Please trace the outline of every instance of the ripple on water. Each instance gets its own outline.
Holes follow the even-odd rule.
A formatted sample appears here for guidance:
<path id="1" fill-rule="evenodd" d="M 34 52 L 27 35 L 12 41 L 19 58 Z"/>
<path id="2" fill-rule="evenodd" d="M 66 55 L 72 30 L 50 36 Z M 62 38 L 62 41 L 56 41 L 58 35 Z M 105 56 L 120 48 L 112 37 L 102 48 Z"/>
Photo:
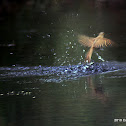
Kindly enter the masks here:
<path id="1" fill-rule="evenodd" d="M 46 67 L 39 65 L 40 66 L 26 67 L 22 66 L 8 67 L 0 67 L 0 79 L 4 78 L 27 77 L 35 76 L 39 76 L 41 77 L 41 81 L 46 82 L 60 82 L 64 80 L 76 79 L 80 77 L 93 74 L 97 74 L 102 73 L 114 71 L 116 70 L 117 71 L 121 69 L 125 69 L 126 67 L 126 63 L 111 62 L 93 63 L 93 62 L 89 64 L 74 65 L 64 66 L 54 66 Z M 110 77 L 116 77 L 116 75 L 114 75 Z M 123 75 L 124 77 L 126 76 L 124 75 Z"/>

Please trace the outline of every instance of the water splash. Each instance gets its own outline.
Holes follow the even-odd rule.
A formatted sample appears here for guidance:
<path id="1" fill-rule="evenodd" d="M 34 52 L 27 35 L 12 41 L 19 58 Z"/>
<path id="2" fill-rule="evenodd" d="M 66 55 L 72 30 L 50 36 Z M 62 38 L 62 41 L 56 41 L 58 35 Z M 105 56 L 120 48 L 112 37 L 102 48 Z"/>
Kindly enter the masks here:
<path id="1" fill-rule="evenodd" d="M 110 62 L 106 62 L 96 63 L 92 62 L 92 63 L 84 65 L 83 64 L 79 65 L 60 66 L 54 66 L 46 67 L 39 65 L 40 66 L 26 67 L 22 66 L 8 67 L 0 67 L 0 79 L 7 78 L 24 77 L 29 77 L 36 76 L 41 78 L 39 79 L 43 82 L 57 82 L 55 83 L 61 82 L 65 80 L 75 80 L 83 76 L 91 75 L 94 74 L 98 74 L 102 73 L 109 72 L 117 70 L 126 69 L 126 63 Z"/>

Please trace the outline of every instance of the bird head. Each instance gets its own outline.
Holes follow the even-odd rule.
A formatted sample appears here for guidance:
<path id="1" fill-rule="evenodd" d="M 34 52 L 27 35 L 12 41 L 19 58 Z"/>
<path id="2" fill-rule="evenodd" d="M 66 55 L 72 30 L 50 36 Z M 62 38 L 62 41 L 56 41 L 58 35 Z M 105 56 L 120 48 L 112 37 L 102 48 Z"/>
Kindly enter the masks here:
<path id="1" fill-rule="evenodd" d="M 104 32 L 100 32 L 98 36 L 103 37 L 104 37 Z"/>

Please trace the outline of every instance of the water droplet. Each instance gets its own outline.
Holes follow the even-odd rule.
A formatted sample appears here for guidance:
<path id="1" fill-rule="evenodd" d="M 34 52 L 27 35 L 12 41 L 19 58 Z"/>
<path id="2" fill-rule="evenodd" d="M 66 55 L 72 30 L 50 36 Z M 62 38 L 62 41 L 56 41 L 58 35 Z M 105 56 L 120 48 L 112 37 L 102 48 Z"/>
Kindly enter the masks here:
<path id="1" fill-rule="evenodd" d="M 45 38 L 45 36 L 42 36 L 42 38 Z"/>
<path id="2" fill-rule="evenodd" d="M 71 44 L 71 42 L 68 43 Z"/>
<path id="3" fill-rule="evenodd" d="M 84 52 L 85 52 L 84 48 L 83 51 Z"/>
<path id="4" fill-rule="evenodd" d="M 50 34 L 46 34 L 48 35 L 46 36 L 50 38 L 52 36 Z"/>
<path id="5" fill-rule="evenodd" d="M 34 96 L 31 98 L 35 99 L 37 97 Z"/>

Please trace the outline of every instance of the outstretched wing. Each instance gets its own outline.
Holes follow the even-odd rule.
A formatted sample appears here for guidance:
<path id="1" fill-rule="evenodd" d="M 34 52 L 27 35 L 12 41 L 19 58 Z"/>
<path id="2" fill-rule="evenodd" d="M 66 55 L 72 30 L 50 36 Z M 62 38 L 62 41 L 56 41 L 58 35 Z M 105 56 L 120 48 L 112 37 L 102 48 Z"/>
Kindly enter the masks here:
<path id="1" fill-rule="evenodd" d="M 79 43 L 85 46 L 90 47 L 91 47 L 94 42 L 95 38 L 86 36 L 84 35 L 79 35 L 78 38 Z"/>
<path id="2" fill-rule="evenodd" d="M 90 37 L 83 35 L 79 35 L 78 38 L 79 43 L 85 46 L 90 47 L 93 45 L 94 48 L 99 48 L 107 46 L 119 46 L 117 44 L 109 39 L 105 38 L 100 38 L 102 37 L 96 38 Z"/>
<path id="3" fill-rule="evenodd" d="M 112 41 L 110 39 L 104 38 L 100 38 L 94 43 L 93 47 L 98 48 L 104 47 L 107 46 L 116 46 L 116 44 Z"/>

